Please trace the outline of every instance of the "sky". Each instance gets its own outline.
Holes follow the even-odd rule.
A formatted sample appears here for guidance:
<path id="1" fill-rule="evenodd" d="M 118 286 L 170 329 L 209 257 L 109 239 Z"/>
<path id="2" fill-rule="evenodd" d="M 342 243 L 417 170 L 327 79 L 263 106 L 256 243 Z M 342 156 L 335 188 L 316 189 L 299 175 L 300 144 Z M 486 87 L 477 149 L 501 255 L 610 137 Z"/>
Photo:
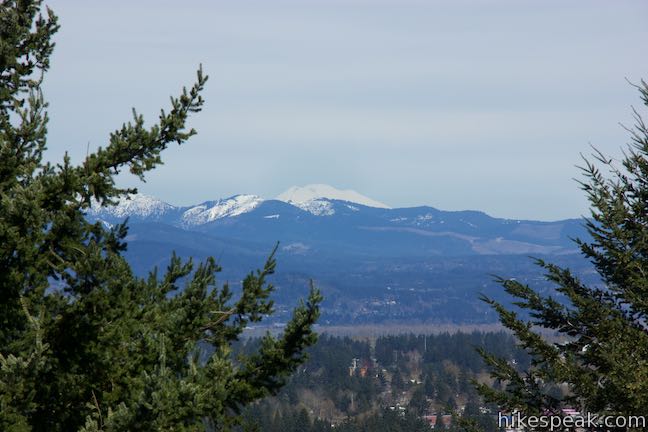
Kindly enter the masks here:
<path id="1" fill-rule="evenodd" d="M 621 125 L 633 125 L 631 106 L 648 115 L 631 83 L 648 78 L 648 56 L 643 54 L 648 41 L 648 1 L 518 1 L 313 0 L 147 1 L 52 0 L 46 3 L 60 16 L 61 29 L 55 38 L 57 45 L 45 83 L 45 97 L 50 101 L 49 160 L 58 161 L 66 151 L 79 163 L 89 150 L 106 145 L 109 133 L 130 119 L 133 106 L 152 124 L 182 86 L 191 86 L 200 63 L 209 77 L 204 94 L 205 108 L 188 121 L 199 133 L 183 146 L 172 145 L 163 155 L 165 165 L 148 174 L 146 184 L 124 174 L 118 182 L 176 205 L 188 205 L 244 192 L 271 198 L 294 185 L 325 183 L 341 189 L 351 189 L 395 207 L 429 205 L 445 210 L 478 209 L 498 217 L 552 220 L 586 215 L 588 205 L 575 179 L 580 177 L 581 154 L 590 154 L 592 146 L 616 158 L 630 139 Z"/>

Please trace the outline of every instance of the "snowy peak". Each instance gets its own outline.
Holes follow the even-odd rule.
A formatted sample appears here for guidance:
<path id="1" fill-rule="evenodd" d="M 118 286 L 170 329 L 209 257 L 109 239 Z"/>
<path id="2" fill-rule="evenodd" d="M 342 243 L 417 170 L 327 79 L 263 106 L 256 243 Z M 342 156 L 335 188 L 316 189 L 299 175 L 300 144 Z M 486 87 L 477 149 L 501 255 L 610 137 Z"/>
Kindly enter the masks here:
<path id="1" fill-rule="evenodd" d="M 283 201 L 297 206 L 301 208 L 309 207 L 311 202 L 318 201 L 322 199 L 337 200 L 347 201 L 366 206 L 371 207 L 389 209 L 390 207 L 385 204 L 367 197 L 353 190 L 340 190 L 328 185 L 322 184 L 312 184 L 301 187 L 293 186 L 276 197 L 277 200 Z"/>
<path id="2" fill-rule="evenodd" d="M 169 211 L 175 209 L 175 207 L 156 198 L 143 194 L 130 194 L 121 199 L 117 205 L 108 207 L 102 207 L 97 203 L 93 203 L 88 213 L 94 216 L 104 214 L 117 218 L 131 217 L 150 218 L 160 217 Z"/>
<path id="3" fill-rule="evenodd" d="M 237 195 L 226 199 L 204 203 L 200 205 L 187 209 L 182 215 L 182 225 L 201 225 L 221 218 L 237 216 L 248 212 L 254 209 L 263 202 L 263 199 L 255 195 Z"/>
<path id="4" fill-rule="evenodd" d="M 324 244 L 361 242 L 368 255 L 379 244 L 403 248 L 408 254 L 414 250 L 405 245 L 412 243 L 416 250 L 434 255 L 438 253 L 465 254 L 538 254 L 570 253 L 574 250 L 570 237 L 584 237 L 580 221 L 559 221 L 551 223 L 497 219 L 480 212 L 470 211 L 446 212 L 427 207 L 391 209 L 375 208 L 376 202 L 351 191 L 338 191 L 333 188 L 313 185 L 302 188 L 293 188 L 280 196 L 289 203 L 273 200 L 265 200 L 255 195 L 239 195 L 189 206 L 174 206 L 152 197 L 141 194 L 125 196 L 114 206 L 104 207 L 94 204 L 87 212 L 90 221 L 102 223 L 109 227 L 128 218 L 139 226 L 150 222 L 157 226 L 161 224 L 173 226 L 189 231 L 213 233 L 223 237 L 253 240 L 259 236 L 267 241 L 275 241 L 279 238 L 289 242 L 307 245 L 320 241 Z"/>
<path id="5" fill-rule="evenodd" d="M 101 207 L 94 203 L 88 212 L 88 216 L 106 221 L 122 220 L 127 217 L 139 220 L 163 221 L 180 226 L 192 226 L 205 224 L 223 218 L 238 216 L 253 210 L 264 201 L 260 197 L 253 195 L 237 195 L 229 198 L 206 202 L 198 205 L 187 207 L 177 207 L 166 203 L 162 201 L 144 194 L 133 194 L 122 198 L 115 206 Z"/>
<path id="6" fill-rule="evenodd" d="M 261 205 L 265 200 L 255 195 L 237 195 L 227 198 L 204 202 L 200 204 L 191 206 L 174 206 L 158 199 L 144 194 L 132 194 L 121 198 L 115 206 L 102 207 L 97 204 L 93 204 L 87 213 L 90 217 L 111 223 L 128 217 L 137 221 L 146 220 L 168 223 L 178 226 L 188 227 L 206 224 L 220 219 L 234 217 L 251 212 Z M 352 190 L 340 190 L 324 184 L 314 184 L 301 187 L 292 187 L 278 196 L 277 200 L 281 201 L 317 216 L 333 216 L 336 212 L 336 206 L 343 203 L 337 203 L 333 201 L 344 201 L 346 206 L 353 211 L 361 211 L 354 204 L 373 208 L 390 209 L 387 205 L 362 195 Z"/>

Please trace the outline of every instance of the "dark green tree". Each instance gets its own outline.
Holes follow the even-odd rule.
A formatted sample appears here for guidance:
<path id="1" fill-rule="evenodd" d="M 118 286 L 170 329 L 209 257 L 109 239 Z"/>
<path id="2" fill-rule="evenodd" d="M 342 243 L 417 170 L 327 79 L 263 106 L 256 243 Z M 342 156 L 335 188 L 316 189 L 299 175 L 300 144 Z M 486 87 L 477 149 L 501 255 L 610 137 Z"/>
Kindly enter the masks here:
<path id="1" fill-rule="evenodd" d="M 484 357 L 493 369 L 493 376 L 503 383 L 502 391 L 482 385 L 478 388 L 486 398 L 509 410 L 517 409 L 532 414 L 548 410 L 556 412 L 567 406 L 590 412 L 623 415 L 644 415 L 648 409 L 648 129 L 638 112 L 634 111 L 636 126 L 629 130 L 632 140 L 620 161 L 607 158 L 599 152 L 594 153 L 594 162 L 585 159 L 583 169 L 585 179 L 580 183 L 591 204 L 591 216 L 584 222 L 591 239 L 576 241 L 583 256 L 589 260 L 600 277 L 600 283 L 587 285 L 568 269 L 538 260 L 548 279 L 555 284 L 556 296 L 541 295 L 535 290 L 515 280 L 501 280 L 504 289 L 515 298 L 515 304 L 528 313 L 528 319 L 490 299 L 485 298 L 496 310 L 503 324 L 514 332 L 521 346 L 533 356 L 530 368 L 524 372 L 511 363 L 484 352 Z M 564 342 L 552 343 L 538 333 L 541 328 L 559 332 Z M 644 105 L 648 106 L 648 85 L 643 81 L 637 87 Z"/>
<path id="2" fill-rule="evenodd" d="M 399 369 L 396 369 L 393 373 L 391 379 L 391 388 L 394 395 L 398 394 L 405 389 L 405 382 L 403 378 Z"/>
<path id="3" fill-rule="evenodd" d="M 423 386 L 425 396 L 429 398 L 434 398 L 435 394 L 435 386 L 432 379 L 429 374 L 425 375 Z"/>
<path id="4" fill-rule="evenodd" d="M 143 180 L 146 173 L 161 163 L 160 153 L 171 143 L 182 144 L 196 132 L 185 125 L 190 114 L 200 111 L 203 101 L 200 95 L 207 78 L 199 69 L 196 83 L 171 100 L 170 110 L 161 112 L 157 123 L 147 128 L 140 114 L 110 135 L 107 145 L 88 155 L 80 165 L 73 165 L 67 155 L 58 165 L 43 161 L 47 138 L 47 112 L 41 86 L 54 45 L 51 38 L 58 28 L 57 17 L 37 0 L 7 0 L 0 3 L 0 431 L 173 431 L 226 430 L 236 421 L 240 407 L 278 391 L 287 376 L 305 359 L 304 350 L 317 340 L 311 328 L 319 315 L 320 294 L 312 288 L 308 300 L 297 307 L 282 336 L 265 336 L 256 352 L 233 359 L 231 347 L 247 324 L 273 312 L 272 287 L 267 278 L 276 270 L 272 255 L 261 270 L 248 274 L 236 298 L 226 285 L 217 285 L 215 275 L 220 269 L 213 258 L 197 265 L 173 256 L 165 272 L 152 271 L 147 278 L 136 277 L 123 257 L 127 227 L 123 224 L 110 229 L 86 222 L 85 213 L 93 201 L 105 207 L 136 189 L 119 189 L 114 176 L 125 168 Z M 205 360 L 207 345 L 213 348 Z"/>
<path id="5" fill-rule="evenodd" d="M 411 412 L 419 416 L 426 414 L 428 407 L 428 403 L 423 386 L 417 386 L 413 392 L 410 400 L 408 406 Z"/>
<path id="6" fill-rule="evenodd" d="M 293 420 L 291 427 L 288 432 L 297 432 L 306 431 L 310 430 L 311 426 L 310 419 L 306 410 L 303 408 L 297 412 L 293 414 Z"/>

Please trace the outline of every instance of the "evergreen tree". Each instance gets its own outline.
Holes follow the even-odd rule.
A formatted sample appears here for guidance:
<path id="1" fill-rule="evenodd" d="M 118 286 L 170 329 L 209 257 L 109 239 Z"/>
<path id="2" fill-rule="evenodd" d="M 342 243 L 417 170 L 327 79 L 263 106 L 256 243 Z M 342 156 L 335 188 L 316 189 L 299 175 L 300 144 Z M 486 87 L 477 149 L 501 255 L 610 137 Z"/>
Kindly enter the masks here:
<path id="1" fill-rule="evenodd" d="M 58 28 L 57 17 L 37 0 L 7 0 L 0 3 L 0 431 L 77 431 L 226 430 L 235 423 L 241 406 L 277 391 L 291 372 L 305 359 L 304 350 L 317 339 L 311 328 L 319 315 L 320 294 L 312 288 L 308 301 L 297 307 L 282 337 L 265 336 L 256 352 L 233 360 L 230 347 L 246 326 L 273 312 L 272 286 L 267 280 L 276 267 L 272 255 L 261 270 L 249 274 L 242 283 L 241 295 L 234 297 L 228 286 L 215 283 L 219 268 L 213 258 L 197 265 L 173 256 L 165 272 L 152 271 L 147 278 L 136 277 L 122 255 L 126 247 L 126 224 L 109 229 L 86 221 L 84 214 L 93 202 L 106 207 L 136 189 L 121 189 L 115 186 L 115 175 L 125 168 L 143 180 L 146 173 L 161 163 L 160 153 L 171 143 L 182 144 L 196 132 L 185 125 L 190 114 L 200 111 L 203 101 L 200 95 L 207 78 L 199 69 L 196 83 L 171 100 L 170 110 L 161 112 L 158 123 L 148 128 L 139 114 L 110 135 L 107 145 L 88 155 L 80 165 L 74 166 L 67 155 L 58 165 L 43 161 L 47 135 L 47 112 L 41 86 L 54 45 L 51 38 Z M 207 356 L 204 346 L 215 348 Z"/>
<path id="2" fill-rule="evenodd" d="M 429 398 L 434 398 L 435 394 L 435 387 L 433 381 L 430 376 L 429 374 L 425 376 L 423 386 L 425 396 Z"/>
<path id="3" fill-rule="evenodd" d="M 423 387 L 419 385 L 413 392 L 408 406 L 412 413 L 421 416 L 426 414 L 428 408 L 428 404 Z"/>
<path id="4" fill-rule="evenodd" d="M 482 385 L 478 388 L 488 400 L 496 402 L 504 409 L 519 410 L 532 414 L 549 411 L 556 412 L 566 406 L 589 412 L 622 415 L 642 415 L 648 412 L 648 215 L 648 128 L 636 110 L 636 126 L 629 130 L 632 140 L 621 161 L 610 160 L 597 151 L 594 163 L 586 159 L 583 169 L 585 180 L 580 183 L 591 204 L 591 216 L 585 223 L 591 239 L 576 241 L 583 256 L 589 260 L 600 277 L 601 284 L 588 286 L 568 269 L 538 260 L 538 264 L 545 269 L 547 278 L 554 283 L 559 297 L 546 296 L 515 280 L 501 280 L 504 289 L 516 299 L 516 305 L 528 312 L 530 318 L 524 319 L 517 313 L 490 299 L 484 299 L 496 309 L 503 324 L 514 332 L 520 343 L 532 356 L 531 368 L 523 372 L 505 360 L 484 352 L 485 359 L 493 368 L 493 376 L 504 384 L 501 391 Z M 564 337 L 565 343 L 550 343 L 537 332 L 538 327 L 555 331 Z M 644 104 L 648 107 L 648 85 L 643 80 L 637 88 Z M 566 386 L 568 391 L 556 392 L 556 385 Z"/>
<path id="5" fill-rule="evenodd" d="M 401 392 L 405 387 L 405 382 L 403 378 L 399 369 L 396 369 L 393 373 L 391 379 L 391 384 L 392 390 L 395 394 Z"/>
<path id="6" fill-rule="evenodd" d="M 299 412 L 294 414 L 293 426 L 291 432 L 299 432 L 306 431 L 310 430 L 311 426 L 310 419 L 306 410 L 303 407 Z"/>

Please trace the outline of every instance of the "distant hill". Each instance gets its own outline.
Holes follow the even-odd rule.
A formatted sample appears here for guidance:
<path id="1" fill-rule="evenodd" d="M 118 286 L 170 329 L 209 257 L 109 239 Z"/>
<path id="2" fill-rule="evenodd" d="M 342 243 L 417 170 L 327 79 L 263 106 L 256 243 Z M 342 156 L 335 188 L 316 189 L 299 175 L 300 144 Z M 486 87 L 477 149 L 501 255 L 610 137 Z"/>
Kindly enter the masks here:
<path id="1" fill-rule="evenodd" d="M 480 211 L 444 211 L 430 207 L 392 208 L 352 191 L 340 191 L 325 185 L 312 185 L 304 188 L 291 188 L 277 199 L 263 199 L 254 195 L 238 195 L 184 207 L 175 206 L 145 195 L 133 195 L 112 207 L 93 207 L 86 217 L 111 225 L 128 218 L 130 228 L 128 258 L 138 272 L 143 274 L 153 266 L 164 267 L 173 249 L 181 256 L 201 258 L 211 255 L 216 257 L 225 269 L 221 277 L 236 283 L 247 272 L 261 265 L 276 243 L 280 242 L 278 254 L 277 293 L 280 306 L 286 305 L 306 291 L 308 279 L 313 278 L 322 288 L 327 299 L 325 316 L 335 321 L 415 320 L 419 321 L 462 322 L 490 321 L 495 318 L 476 300 L 479 289 L 493 289 L 490 274 L 536 279 L 545 284 L 527 256 L 549 257 L 554 261 L 569 263 L 588 275 L 588 267 L 580 258 L 571 238 L 586 236 L 581 221 L 573 219 L 551 222 L 494 218 Z"/>

